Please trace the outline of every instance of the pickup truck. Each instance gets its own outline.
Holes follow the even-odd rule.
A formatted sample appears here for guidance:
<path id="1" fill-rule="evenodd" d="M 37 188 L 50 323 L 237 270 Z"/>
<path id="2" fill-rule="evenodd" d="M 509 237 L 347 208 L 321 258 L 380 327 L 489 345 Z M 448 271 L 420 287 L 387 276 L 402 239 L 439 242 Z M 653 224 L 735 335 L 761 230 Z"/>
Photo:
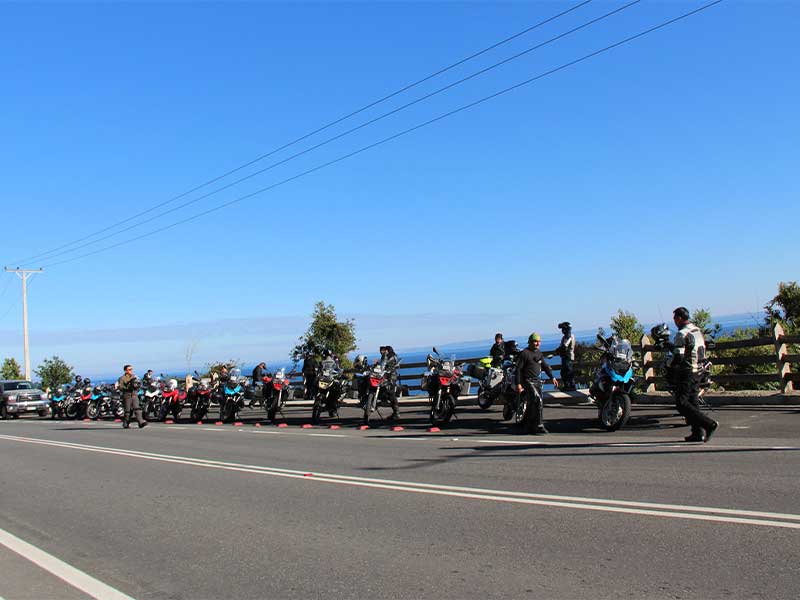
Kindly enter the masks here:
<path id="1" fill-rule="evenodd" d="M 0 418 L 4 419 L 13 418 L 18 418 L 21 413 L 35 412 L 42 418 L 50 415 L 50 402 L 45 393 L 41 390 L 35 388 L 30 381 L 22 380 L 0 380 Z"/>

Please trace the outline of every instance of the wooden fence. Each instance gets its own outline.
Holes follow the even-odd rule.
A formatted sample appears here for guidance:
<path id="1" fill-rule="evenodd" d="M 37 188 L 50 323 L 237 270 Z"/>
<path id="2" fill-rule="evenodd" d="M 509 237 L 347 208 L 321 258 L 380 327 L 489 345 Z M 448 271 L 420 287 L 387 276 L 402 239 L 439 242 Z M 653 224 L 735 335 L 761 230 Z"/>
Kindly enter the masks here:
<path id="1" fill-rule="evenodd" d="M 749 384 L 777 383 L 782 394 L 794 392 L 794 383 L 800 383 L 800 373 L 792 371 L 792 365 L 800 365 L 800 354 L 789 353 L 789 344 L 800 344 L 800 335 L 785 335 L 781 325 L 775 325 L 772 336 L 715 343 L 708 353 L 714 365 L 724 365 L 751 366 L 768 364 L 775 366 L 772 373 L 717 374 L 713 376 L 713 382 L 723 386 L 730 383 Z M 661 351 L 654 347 L 649 337 L 645 334 L 638 345 L 633 345 L 633 350 L 640 354 L 644 377 L 642 381 L 647 393 L 666 389 L 666 382 L 663 376 L 657 374 L 663 359 Z M 401 363 L 399 369 L 399 380 L 409 392 L 420 391 L 421 370 L 427 366 L 425 362 Z M 716 356 L 717 351 L 751 348 L 769 346 L 775 348 L 771 355 L 759 354 L 740 356 Z M 600 365 L 599 361 L 576 360 L 574 366 L 576 373 L 591 371 Z M 456 364 L 470 364 L 478 362 L 484 356 L 456 359 Z M 555 372 L 560 370 L 560 365 L 555 364 L 551 367 Z M 542 350 L 545 355 L 554 353 L 554 350 Z"/>

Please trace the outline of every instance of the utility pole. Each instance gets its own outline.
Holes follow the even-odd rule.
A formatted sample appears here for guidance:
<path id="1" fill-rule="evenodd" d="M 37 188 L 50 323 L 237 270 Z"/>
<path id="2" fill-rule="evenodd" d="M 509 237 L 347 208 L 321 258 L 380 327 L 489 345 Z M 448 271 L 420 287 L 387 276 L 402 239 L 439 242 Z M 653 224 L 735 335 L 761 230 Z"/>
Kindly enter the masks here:
<path id="1" fill-rule="evenodd" d="M 19 269 L 21 268 L 12 269 L 5 267 L 4 271 L 16 273 L 22 282 L 23 318 L 24 359 L 25 379 L 30 380 L 31 374 L 29 350 L 28 327 L 27 302 L 27 279 L 35 273 L 43 272 L 43 268 L 35 269 Z"/>

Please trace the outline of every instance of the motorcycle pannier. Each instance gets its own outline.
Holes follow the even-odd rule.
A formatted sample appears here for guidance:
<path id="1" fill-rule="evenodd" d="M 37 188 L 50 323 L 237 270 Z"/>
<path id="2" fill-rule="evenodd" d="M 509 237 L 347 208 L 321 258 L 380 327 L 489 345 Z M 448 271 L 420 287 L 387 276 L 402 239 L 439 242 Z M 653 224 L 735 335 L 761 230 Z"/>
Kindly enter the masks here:
<path id="1" fill-rule="evenodd" d="M 467 375 L 475 379 L 481 380 L 485 376 L 486 370 L 484 366 L 480 364 L 470 364 L 467 369 Z"/>

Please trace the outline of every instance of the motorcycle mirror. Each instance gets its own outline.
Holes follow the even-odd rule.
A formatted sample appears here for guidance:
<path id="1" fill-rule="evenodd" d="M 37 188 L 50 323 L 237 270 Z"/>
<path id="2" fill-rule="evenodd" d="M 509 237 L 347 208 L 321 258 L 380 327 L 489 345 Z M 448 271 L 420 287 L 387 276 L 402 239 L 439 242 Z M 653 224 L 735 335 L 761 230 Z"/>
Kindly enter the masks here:
<path id="1" fill-rule="evenodd" d="M 436 347 L 433 347 L 432 349 L 434 353 L 438 355 L 439 353 Z"/>

